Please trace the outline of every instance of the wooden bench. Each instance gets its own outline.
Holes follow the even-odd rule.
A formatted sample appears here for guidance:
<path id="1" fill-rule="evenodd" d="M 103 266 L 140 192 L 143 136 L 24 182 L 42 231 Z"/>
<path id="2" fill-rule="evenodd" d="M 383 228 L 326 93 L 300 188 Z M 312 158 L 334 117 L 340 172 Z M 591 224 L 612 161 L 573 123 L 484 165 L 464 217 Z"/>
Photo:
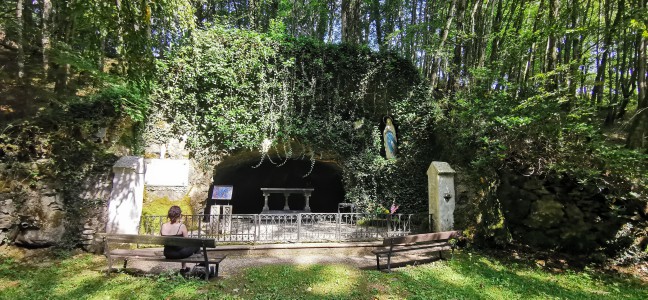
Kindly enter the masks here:
<path id="1" fill-rule="evenodd" d="M 387 257 L 387 269 L 391 272 L 391 258 L 394 253 L 426 249 L 439 252 L 439 257 L 443 259 L 441 251 L 450 250 L 454 253 L 455 243 L 451 242 L 452 239 L 456 239 L 461 235 L 461 231 L 448 231 L 446 232 L 441 232 L 421 234 L 411 235 L 384 239 L 383 246 L 372 251 L 376 255 L 377 269 L 380 270 L 380 257 Z"/>
<path id="2" fill-rule="evenodd" d="M 209 280 L 210 266 L 214 266 L 215 276 L 217 277 L 220 262 L 226 258 L 226 256 L 208 256 L 207 248 L 216 248 L 216 243 L 214 239 L 181 237 L 170 236 L 137 235 L 129 234 L 99 234 L 103 239 L 105 252 L 108 262 L 108 273 L 111 272 L 113 260 L 118 259 L 124 259 L 124 267 L 125 269 L 129 260 L 139 260 L 190 263 L 199 263 L 204 265 L 205 269 L 205 279 Z M 111 249 L 110 244 L 127 244 L 160 245 L 188 247 L 199 247 L 202 251 L 202 255 L 196 254 L 184 259 L 168 259 L 162 255 L 162 251 L 153 252 L 151 251 L 143 251 L 143 249 L 130 250 L 126 249 Z"/>

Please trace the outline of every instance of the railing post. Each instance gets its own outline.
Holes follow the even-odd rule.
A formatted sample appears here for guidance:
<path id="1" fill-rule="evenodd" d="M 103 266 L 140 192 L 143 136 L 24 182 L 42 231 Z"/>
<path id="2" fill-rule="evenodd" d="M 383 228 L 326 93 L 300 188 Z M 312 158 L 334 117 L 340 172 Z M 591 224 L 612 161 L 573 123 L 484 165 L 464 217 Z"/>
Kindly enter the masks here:
<path id="1" fill-rule="evenodd" d="M 260 237 L 260 214 L 256 214 L 258 215 L 253 215 L 255 228 L 254 241 L 254 242 L 258 242 Z"/>
<path id="2" fill-rule="evenodd" d="M 341 239 L 341 224 L 340 226 L 341 220 L 341 213 L 338 212 L 336 216 L 336 236 L 335 240 L 339 242 Z"/>
<path id="3" fill-rule="evenodd" d="M 197 214 L 198 218 L 198 238 L 201 238 L 202 226 L 202 219 L 199 214 L 198 216 Z"/>
<path id="4" fill-rule="evenodd" d="M 301 231 L 302 215 L 300 212 L 297 217 L 297 241 L 300 242 L 301 242 Z"/>

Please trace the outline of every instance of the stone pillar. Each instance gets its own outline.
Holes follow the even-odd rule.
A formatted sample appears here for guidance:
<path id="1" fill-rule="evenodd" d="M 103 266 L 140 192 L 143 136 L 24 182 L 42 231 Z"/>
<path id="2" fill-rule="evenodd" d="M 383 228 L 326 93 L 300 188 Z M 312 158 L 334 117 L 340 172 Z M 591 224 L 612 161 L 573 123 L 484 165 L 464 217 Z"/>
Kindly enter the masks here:
<path id="1" fill-rule="evenodd" d="M 306 192 L 304 193 L 305 199 L 305 206 L 304 210 L 307 212 L 311 212 L 311 209 L 309 205 L 309 201 L 311 194 L 310 192 Z"/>
<path id="2" fill-rule="evenodd" d="M 290 210 L 288 203 L 288 199 L 290 195 L 290 193 L 284 193 L 285 200 L 285 204 L 283 208 L 284 211 L 286 211 Z"/>
<path id="3" fill-rule="evenodd" d="M 106 228 L 106 233 L 138 234 L 139 223 L 142 211 L 144 188 L 144 176 L 145 170 L 143 158 L 134 156 L 126 156 L 119 159 L 113 167 L 114 176 L 112 189 L 108 206 L 108 218 Z"/>
<path id="4" fill-rule="evenodd" d="M 262 211 L 263 212 L 267 212 L 269 211 L 269 207 L 268 202 L 270 193 L 268 192 L 263 192 L 264 200 L 264 205 Z"/>
<path id="5" fill-rule="evenodd" d="M 455 172 L 447 162 L 432 162 L 427 171 L 428 178 L 429 204 L 430 223 L 434 232 L 448 231 L 453 229 L 454 221 L 455 197 L 454 176 Z"/>

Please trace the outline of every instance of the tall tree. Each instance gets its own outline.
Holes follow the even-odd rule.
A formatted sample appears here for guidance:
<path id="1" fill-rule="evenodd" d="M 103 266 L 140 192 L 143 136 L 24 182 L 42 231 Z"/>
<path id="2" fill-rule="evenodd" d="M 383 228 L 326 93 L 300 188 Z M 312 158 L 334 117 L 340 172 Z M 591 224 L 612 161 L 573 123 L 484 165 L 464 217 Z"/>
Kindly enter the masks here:
<path id="1" fill-rule="evenodd" d="M 361 40 L 361 7 L 362 1 L 358 0 L 342 0 L 341 22 L 342 42 L 353 44 L 359 44 Z"/>
<path id="2" fill-rule="evenodd" d="M 441 63 L 442 58 L 442 54 L 444 50 L 445 44 L 447 40 L 455 14 L 455 10 L 456 6 L 458 0 L 452 0 L 452 1 L 447 13 L 445 25 L 441 34 L 440 41 L 438 46 L 432 59 L 433 59 L 431 70 L 431 78 L 430 80 L 432 88 L 436 87 L 439 74 L 439 67 Z"/>
<path id="3" fill-rule="evenodd" d="M 42 10 L 41 29 L 42 59 L 44 76 L 47 77 L 48 76 L 50 60 L 49 56 L 51 48 L 50 18 L 52 11 L 52 4 L 51 0 L 42 0 Z"/>
<path id="4" fill-rule="evenodd" d="M 17 0 L 15 10 L 16 18 L 17 22 L 16 26 L 17 46 L 17 67 L 18 65 L 17 77 L 22 80 L 25 76 L 25 63 L 24 40 L 24 36 L 23 27 L 24 23 L 23 14 L 23 0 Z"/>
<path id="5" fill-rule="evenodd" d="M 631 148 L 648 150 L 648 82 L 646 64 L 648 57 L 646 53 L 648 46 L 648 40 L 644 35 L 644 30 L 637 31 L 637 57 L 636 64 L 638 97 L 637 98 L 637 108 L 628 131 L 628 137 L 626 141 L 627 147 Z M 646 2 L 642 0 L 639 0 L 641 9 L 646 9 Z"/>

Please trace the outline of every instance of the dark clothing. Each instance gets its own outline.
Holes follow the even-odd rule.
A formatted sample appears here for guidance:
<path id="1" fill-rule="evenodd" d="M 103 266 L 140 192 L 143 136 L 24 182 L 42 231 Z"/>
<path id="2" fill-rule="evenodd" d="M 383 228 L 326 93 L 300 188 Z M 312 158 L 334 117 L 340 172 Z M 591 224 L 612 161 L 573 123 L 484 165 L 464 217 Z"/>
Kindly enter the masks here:
<path id="1" fill-rule="evenodd" d="M 173 246 L 169 246 L 165 245 L 163 252 L 164 256 L 168 259 L 183 259 L 189 257 L 195 253 L 199 251 L 200 247 L 189 247 Z M 183 237 L 182 233 L 172 235 L 162 235 L 165 236 L 172 236 Z"/>
<path id="2" fill-rule="evenodd" d="M 199 247 L 190 247 L 170 246 L 165 246 L 164 249 L 164 256 L 168 259 L 181 259 L 189 257 L 195 253 L 199 250 Z"/>

